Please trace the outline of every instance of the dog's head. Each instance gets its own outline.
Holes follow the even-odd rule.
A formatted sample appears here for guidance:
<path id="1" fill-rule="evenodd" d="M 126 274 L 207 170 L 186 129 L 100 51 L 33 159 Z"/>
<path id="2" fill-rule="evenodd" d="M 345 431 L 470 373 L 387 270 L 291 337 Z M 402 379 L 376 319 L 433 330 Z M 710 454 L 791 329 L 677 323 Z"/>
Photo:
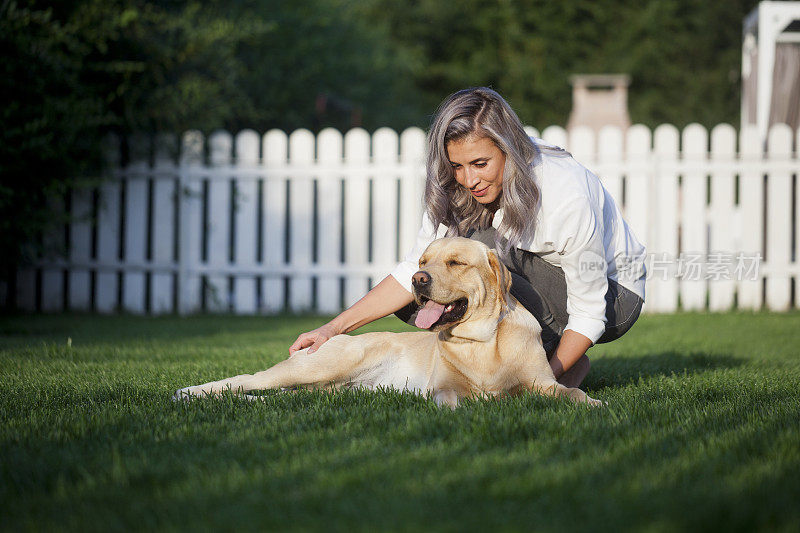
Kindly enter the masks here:
<path id="1" fill-rule="evenodd" d="M 420 270 L 412 278 L 414 298 L 420 307 L 416 320 L 417 327 L 434 331 L 450 330 L 462 324 L 494 321 L 495 326 L 506 305 L 511 282 L 509 273 L 496 254 L 484 244 L 467 238 L 443 238 L 432 242 L 421 256 L 419 263 Z"/>

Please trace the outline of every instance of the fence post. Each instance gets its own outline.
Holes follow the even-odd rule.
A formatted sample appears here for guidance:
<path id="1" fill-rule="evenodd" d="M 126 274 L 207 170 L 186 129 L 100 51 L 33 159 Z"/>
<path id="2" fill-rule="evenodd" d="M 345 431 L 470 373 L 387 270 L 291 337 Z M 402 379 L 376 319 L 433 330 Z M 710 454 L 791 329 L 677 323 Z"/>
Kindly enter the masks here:
<path id="1" fill-rule="evenodd" d="M 387 128 L 380 128 L 373 134 L 373 163 L 378 169 L 373 175 L 372 213 L 373 229 L 372 235 L 373 263 L 382 266 L 393 265 L 397 262 L 398 248 L 398 188 L 399 176 L 385 168 L 396 168 L 399 160 L 399 153 L 398 136 L 394 130 Z M 372 280 L 375 285 L 378 280 Z"/>
<path id="2" fill-rule="evenodd" d="M 251 173 L 236 175 L 233 203 L 235 225 L 234 260 L 236 265 L 252 271 L 256 270 L 257 232 L 257 177 Z M 257 308 L 256 276 L 252 273 L 238 274 L 234 277 L 233 299 L 234 312 L 238 314 L 254 314 Z M 243 130 L 237 134 L 235 142 L 236 156 L 236 169 L 246 169 L 252 171 L 259 163 L 259 136 L 254 130 Z"/>
<path id="3" fill-rule="evenodd" d="M 313 235 L 314 181 L 309 172 L 314 162 L 315 138 L 309 130 L 300 129 L 293 132 L 289 138 L 289 165 L 302 168 L 303 173 L 294 176 L 289 185 L 290 197 L 289 207 L 290 215 L 289 232 L 290 238 L 289 245 L 291 266 L 306 269 L 311 268 L 313 251 Z M 293 274 L 290 279 L 290 293 L 289 301 L 290 309 L 294 312 L 309 311 L 312 307 L 312 277 L 307 274 Z"/>
<path id="4" fill-rule="evenodd" d="M 126 170 L 125 185 L 124 228 L 124 263 L 136 265 L 133 270 L 123 270 L 123 308 L 128 312 L 140 314 L 145 312 L 145 273 L 142 269 L 145 263 L 148 216 L 148 203 L 147 199 L 149 176 L 149 139 L 142 135 L 133 135 L 129 141 L 131 161 Z"/>
<path id="5" fill-rule="evenodd" d="M 746 126 L 740 133 L 740 161 L 741 167 L 739 191 L 741 217 L 743 228 L 741 244 L 741 252 L 736 259 L 737 263 L 735 273 L 738 280 L 737 304 L 740 309 L 761 309 L 763 296 L 761 276 L 751 276 L 749 267 L 744 261 L 749 257 L 763 255 L 764 203 L 764 174 L 760 167 L 763 157 L 760 138 L 757 129 L 753 126 Z"/>
<path id="6" fill-rule="evenodd" d="M 653 194 L 654 184 L 652 165 L 652 136 L 648 127 L 641 125 L 634 125 L 626 131 L 625 154 L 628 168 L 625 179 L 626 187 L 626 194 L 625 217 L 633 232 L 639 241 L 644 244 L 647 252 L 652 252 L 652 246 L 655 241 L 653 223 L 653 205 L 656 201 Z M 652 287 L 652 278 L 648 276 L 645 289 L 645 308 L 649 307 L 648 302 L 650 291 Z"/>
<path id="7" fill-rule="evenodd" d="M 598 142 L 598 152 L 599 150 L 598 162 L 604 170 L 600 177 L 603 184 L 613 198 L 620 210 L 624 213 L 626 208 L 623 197 L 623 182 L 622 169 L 620 164 L 623 154 L 623 140 L 621 131 L 615 127 L 604 127 L 600 130 Z"/>
<path id="8" fill-rule="evenodd" d="M 369 163 L 370 138 L 365 130 L 358 128 L 347 132 L 345 136 L 345 164 L 348 177 L 345 186 L 345 266 L 360 268 L 367 264 L 368 254 L 368 226 L 369 184 L 367 175 L 363 170 Z M 347 277 L 345 281 L 345 306 L 350 306 L 362 297 L 369 289 L 367 276 L 355 274 Z"/>
<path id="9" fill-rule="evenodd" d="M 283 310 L 285 305 L 285 283 L 282 275 L 269 274 L 269 269 L 282 267 L 286 262 L 286 233 L 287 159 L 287 137 L 281 130 L 272 129 L 263 137 L 263 164 L 268 167 L 264 183 L 264 193 L 262 198 L 263 224 L 262 229 L 264 257 L 264 265 L 268 274 L 262 281 L 263 309 L 271 313 Z"/>
<path id="10" fill-rule="evenodd" d="M 678 258 L 679 249 L 678 236 L 679 192 L 678 175 L 676 166 L 678 157 L 679 133 L 673 125 L 661 125 L 654 130 L 655 196 L 658 200 L 653 206 L 655 224 L 654 239 L 650 252 L 649 275 L 654 293 L 647 298 L 653 305 L 649 306 L 652 310 L 660 312 L 673 312 L 677 309 L 678 297 L 678 287 L 675 264 Z"/>
<path id="11" fill-rule="evenodd" d="M 92 201 L 93 189 L 85 186 L 81 186 L 71 191 L 71 211 L 69 260 L 73 263 L 87 263 L 91 260 L 92 218 Z M 67 308 L 71 310 L 86 311 L 90 310 L 91 304 L 91 285 L 89 268 L 72 266 L 69 271 L 69 293 L 67 297 Z"/>
<path id="12" fill-rule="evenodd" d="M 541 138 L 538 129 L 535 128 L 531 126 L 524 126 L 524 129 L 526 133 L 529 137 L 536 138 Z"/>
<path id="13" fill-rule="evenodd" d="M 791 258 L 792 189 L 792 178 L 790 170 L 778 167 L 792 156 L 792 130 L 785 124 L 776 124 L 769 130 L 767 161 L 776 163 L 775 167 L 770 165 L 769 175 L 767 179 L 767 195 L 766 202 L 768 206 L 766 226 L 766 248 L 765 261 L 770 268 L 766 281 L 766 305 L 770 310 L 779 311 L 789 310 L 791 285 L 788 272 Z"/>
<path id="14" fill-rule="evenodd" d="M 691 124 L 684 129 L 682 139 L 682 148 L 684 168 L 681 190 L 681 257 L 679 258 L 680 292 L 682 307 L 687 310 L 699 310 L 705 306 L 706 288 L 703 270 L 706 260 L 706 235 L 707 231 L 706 214 L 707 178 L 703 169 L 707 155 L 707 133 L 704 127 L 698 124 Z"/>
<path id="15" fill-rule="evenodd" d="M 120 273 L 117 267 L 120 263 L 121 182 L 119 169 L 120 161 L 120 142 L 118 138 L 110 135 L 105 140 L 105 155 L 107 167 L 111 169 L 111 175 L 104 181 L 99 190 L 99 206 L 97 220 L 97 248 L 96 259 L 101 268 L 96 272 L 95 295 L 95 309 L 102 313 L 108 313 L 119 309 L 121 303 L 118 298 Z"/>
<path id="16" fill-rule="evenodd" d="M 398 260 L 403 258 L 413 247 L 418 233 L 423 210 L 423 194 L 426 177 L 425 164 L 425 134 L 420 128 L 408 128 L 400 135 L 400 162 L 406 170 L 401 179 L 399 247 L 399 255 Z"/>
<path id="17" fill-rule="evenodd" d="M 548 144 L 560 147 L 566 150 L 570 150 L 568 143 L 568 136 L 566 130 L 559 126 L 552 125 L 545 128 L 542 132 L 542 139 Z"/>
<path id="18" fill-rule="evenodd" d="M 155 141 L 155 151 L 153 177 L 151 262 L 156 268 L 151 275 L 150 293 L 151 313 L 170 313 L 174 311 L 175 280 L 176 276 L 172 269 L 176 261 L 175 252 L 176 226 L 175 228 L 177 168 L 175 161 L 177 153 L 177 138 L 172 135 L 158 135 Z"/>
<path id="19" fill-rule="evenodd" d="M 800 263 L 800 172 L 795 174 L 795 195 L 794 200 L 795 226 L 794 231 L 795 237 L 794 248 L 795 252 L 794 257 L 795 274 L 794 283 L 795 291 L 794 302 L 795 308 L 800 308 L 800 275 L 797 271 L 797 268 Z M 795 133 L 795 166 L 800 158 L 800 126 Z"/>
<path id="20" fill-rule="evenodd" d="M 569 141 L 570 151 L 576 161 L 591 169 L 594 172 L 599 174 L 594 167 L 597 161 L 596 155 L 597 141 L 593 129 L 583 126 L 579 126 L 569 131 Z"/>
<path id="21" fill-rule="evenodd" d="M 337 173 L 326 173 L 318 176 L 318 221 L 317 225 L 318 263 L 323 269 L 334 269 L 340 265 L 342 237 L 341 213 L 342 205 L 341 176 Z M 340 169 L 342 165 L 342 134 L 333 128 L 326 128 L 318 135 L 318 161 L 320 169 L 331 168 Z M 317 309 L 323 313 L 335 313 L 341 309 L 340 275 L 322 271 L 318 278 L 317 289 Z"/>
<path id="22" fill-rule="evenodd" d="M 204 157 L 204 136 L 198 130 L 190 130 L 183 134 L 182 141 L 179 174 L 178 207 L 180 215 L 179 224 L 178 306 L 180 315 L 200 311 L 201 303 L 201 280 L 198 270 L 201 260 L 201 248 L 203 224 L 202 203 L 201 167 Z"/>
<path id="23" fill-rule="evenodd" d="M 231 177 L 232 137 L 227 131 L 217 130 L 209 136 L 209 154 L 208 187 L 205 227 L 206 231 L 206 244 L 205 255 L 208 268 L 204 286 L 204 298 L 207 312 L 226 312 L 230 310 L 231 296 L 228 276 L 224 271 L 225 267 L 230 264 L 231 256 L 230 227 L 232 203 L 231 187 L 232 183 Z"/>
<path id="24" fill-rule="evenodd" d="M 627 221 L 639 240 L 646 245 L 652 241 L 650 218 L 652 214 L 650 207 L 652 201 L 651 188 L 652 182 L 651 131 L 644 125 L 635 125 L 628 129 L 626 137 L 626 152 L 624 157 L 628 164 L 628 170 L 625 177 L 626 189 L 625 212 Z"/>
<path id="25" fill-rule="evenodd" d="M 735 178 L 732 168 L 736 151 L 736 133 L 733 127 L 727 124 L 720 124 L 713 129 L 711 135 L 711 159 L 714 164 L 711 180 L 711 203 L 709 255 L 707 262 L 708 271 L 709 307 L 710 311 L 724 311 L 732 308 L 735 285 L 730 267 L 733 261 L 734 246 L 732 229 L 734 228 L 735 196 Z"/>

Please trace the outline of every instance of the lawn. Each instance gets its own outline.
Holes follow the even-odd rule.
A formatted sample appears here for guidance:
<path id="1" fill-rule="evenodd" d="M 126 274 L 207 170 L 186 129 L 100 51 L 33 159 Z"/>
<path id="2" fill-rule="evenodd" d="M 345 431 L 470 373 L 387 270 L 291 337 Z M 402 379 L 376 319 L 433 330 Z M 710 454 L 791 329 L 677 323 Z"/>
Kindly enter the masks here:
<path id="1" fill-rule="evenodd" d="M 646 316 L 621 340 L 591 349 L 593 367 L 585 385 L 591 395 L 609 402 L 605 409 L 593 409 L 532 395 L 498 401 L 472 400 L 455 411 L 437 409 L 431 400 L 397 392 L 269 393 L 261 404 L 230 398 L 174 404 L 170 395 L 179 387 L 264 368 L 283 358 L 296 335 L 321 323 L 322 317 L 189 317 L 6 316 L 0 318 L 0 520 L 4 530 L 288 529 L 365 530 L 629 530 L 799 530 L 800 514 L 800 313 L 786 313 Z M 397 319 L 384 319 L 364 330 L 408 330 Z"/>

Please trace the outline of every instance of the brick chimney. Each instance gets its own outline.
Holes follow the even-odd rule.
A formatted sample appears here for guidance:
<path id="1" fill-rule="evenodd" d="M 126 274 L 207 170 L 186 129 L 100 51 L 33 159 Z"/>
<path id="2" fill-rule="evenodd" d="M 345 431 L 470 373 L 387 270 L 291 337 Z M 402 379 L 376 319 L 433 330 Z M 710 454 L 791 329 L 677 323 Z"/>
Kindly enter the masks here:
<path id="1" fill-rule="evenodd" d="M 566 129 L 570 130 L 578 126 L 586 126 L 597 132 L 604 126 L 613 125 L 625 130 L 631 125 L 627 105 L 627 92 L 630 81 L 630 76 L 621 74 L 595 75 L 582 75 L 572 75 L 570 79 L 573 89 L 573 105 L 568 124 Z"/>

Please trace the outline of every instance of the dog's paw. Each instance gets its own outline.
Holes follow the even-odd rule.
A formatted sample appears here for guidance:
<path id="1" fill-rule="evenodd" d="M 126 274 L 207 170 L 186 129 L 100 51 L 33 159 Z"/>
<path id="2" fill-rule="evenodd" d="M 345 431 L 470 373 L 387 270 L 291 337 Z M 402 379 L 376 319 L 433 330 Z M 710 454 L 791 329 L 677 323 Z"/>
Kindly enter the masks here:
<path id="1" fill-rule="evenodd" d="M 604 401 L 596 399 L 590 398 L 592 397 L 587 396 L 587 404 L 592 407 L 604 407 L 608 405 L 608 403 Z"/>
<path id="2" fill-rule="evenodd" d="M 267 398 L 265 396 L 257 395 L 243 394 L 243 398 L 251 402 L 262 402 L 266 401 Z"/>
<path id="3" fill-rule="evenodd" d="M 186 387 L 176 391 L 173 395 L 172 398 L 173 401 L 189 401 L 198 397 L 196 394 L 192 392 L 193 387 Z"/>
<path id="4" fill-rule="evenodd" d="M 455 410 L 458 406 L 458 399 L 457 395 L 455 391 L 449 390 L 441 390 L 434 393 L 433 399 L 436 405 L 441 408 L 446 407 Z"/>

